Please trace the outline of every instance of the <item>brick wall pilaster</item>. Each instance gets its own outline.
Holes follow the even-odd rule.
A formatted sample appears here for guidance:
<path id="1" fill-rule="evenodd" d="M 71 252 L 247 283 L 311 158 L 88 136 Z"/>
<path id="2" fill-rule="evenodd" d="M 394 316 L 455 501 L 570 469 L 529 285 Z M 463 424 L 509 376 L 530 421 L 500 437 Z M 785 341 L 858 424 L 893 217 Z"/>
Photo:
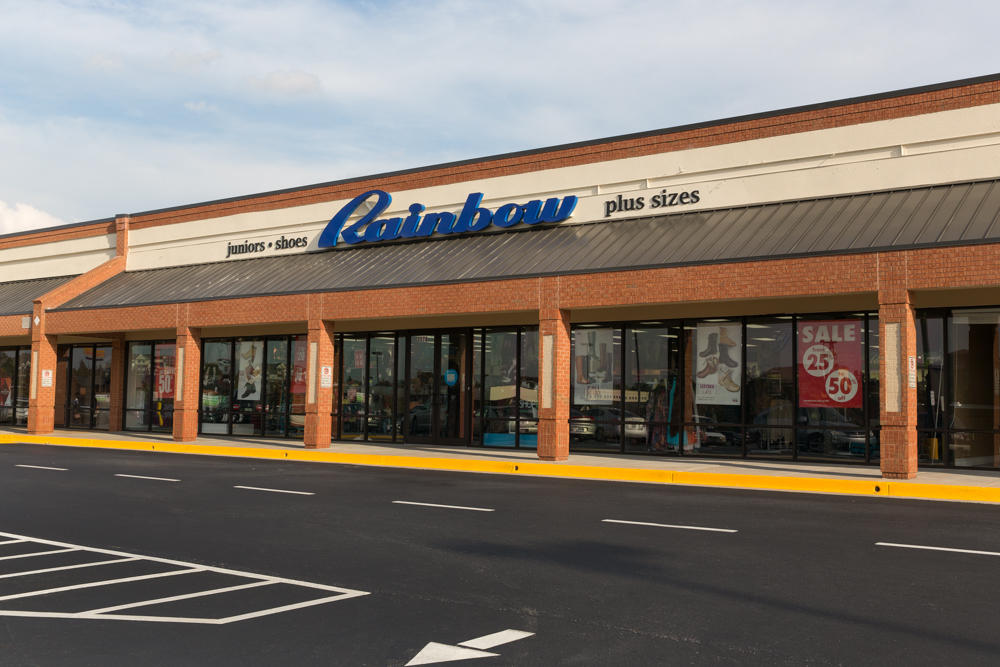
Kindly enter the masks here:
<path id="1" fill-rule="evenodd" d="M 331 443 L 333 422 L 331 413 L 333 401 L 336 368 L 333 323 L 317 319 L 311 319 L 308 323 L 307 350 L 307 376 L 306 417 L 304 439 L 304 445 L 308 448 L 327 447 Z M 324 369 L 328 374 L 328 386 L 324 386 Z"/>
<path id="2" fill-rule="evenodd" d="M 195 441 L 198 434 L 198 421 L 200 394 L 201 350 L 200 329 L 184 326 L 177 328 L 176 341 L 176 357 L 175 361 L 177 374 L 175 390 L 173 421 L 173 439 L 179 441 Z"/>
<path id="3" fill-rule="evenodd" d="M 57 346 L 56 337 L 45 335 L 45 312 L 40 300 L 36 300 L 33 307 L 32 323 L 31 370 L 29 389 L 28 434 L 50 434 L 54 429 L 56 387 L 55 374 L 57 363 Z M 43 370 L 51 379 L 47 386 L 42 386 Z"/>
<path id="4" fill-rule="evenodd" d="M 907 479 L 917 476 L 918 453 L 917 422 L 917 394 L 915 383 L 911 386 L 909 371 L 910 360 L 916 360 L 916 331 L 914 313 L 907 287 L 907 253 L 879 254 L 879 331 L 880 425 L 880 466 L 884 478 Z"/>
<path id="5" fill-rule="evenodd" d="M 124 390 L 127 343 L 126 345 L 124 334 L 117 334 L 112 336 L 111 345 L 112 354 L 111 363 L 111 374 L 109 416 L 109 429 L 113 432 L 122 430 L 124 397 Z"/>
<path id="6" fill-rule="evenodd" d="M 556 461 L 567 460 L 569 452 L 569 438 L 570 348 L 570 312 L 558 308 L 558 278 L 543 283 L 539 316 L 539 372 L 538 401 L 539 409 L 537 454 L 540 459 Z"/>

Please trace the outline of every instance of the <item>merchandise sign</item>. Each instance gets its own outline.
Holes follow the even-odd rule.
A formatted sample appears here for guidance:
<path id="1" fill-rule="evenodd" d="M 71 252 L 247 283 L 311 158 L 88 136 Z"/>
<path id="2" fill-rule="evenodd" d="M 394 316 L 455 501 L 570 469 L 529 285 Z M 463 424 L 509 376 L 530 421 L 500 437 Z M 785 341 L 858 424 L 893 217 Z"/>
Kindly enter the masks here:
<path id="1" fill-rule="evenodd" d="M 742 369 L 742 345 L 741 326 L 737 323 L 698 323 L 696 334 L 696 403 L 700 405 L 740 405 Z"/>
<path id="2" fill-rule="evenodd" d="M 863 357 L 861 329 L 862 323 L 857 320 L 825 320 L 821 321 L 800 321 L 798 335 L 798 374 L 800 407 L 839 407 L 862 408 L 861 382 Z"/>
<path id="3" fill-rule="evenodd" d="M 383 190 L 371 190 L 359 195 L 343 206 L 332 218 L 318 239 L 318 248 L 334 247 L 341 241 L 350 245 L 366 242 L 388 241 L 403 238 L 427 237 L 436 234 L 453 234 L 482 231 L 489 227 L 508 228 L 520 224 L 532 225 L 547 222 L 560 222 L 570 217 L 577 204 L 577 196 L 531 200 L 523 204 L 506 203 L 493 210 L 481 207 L 484 193 L 470 193 L 460 213 L 438 212 L 424 213 L 426 206 L 417 202 L 408 207 L 409 216 L 377 219 L 390 205 L 393 197 Z M 348 219 L 363 208 L 371 197 L 375 198 L 374 204 L 354 223 L 347 225 Z"/>

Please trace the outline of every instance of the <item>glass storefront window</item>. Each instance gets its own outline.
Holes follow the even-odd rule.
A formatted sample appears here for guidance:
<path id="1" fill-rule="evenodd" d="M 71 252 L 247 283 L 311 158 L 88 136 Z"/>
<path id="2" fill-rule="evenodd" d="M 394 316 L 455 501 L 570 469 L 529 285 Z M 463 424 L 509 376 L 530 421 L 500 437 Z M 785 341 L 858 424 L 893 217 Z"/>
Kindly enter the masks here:
<path id="1" fill-rule="evenodd" d="M 0 350 L 0 424 L 14 424 L 16 393 L 15 387 L 17 378 L 17 349 Z"/>
<path id="2" fill-rule="evenodd" d="M 308 347 L 307 336 L 292 336 L 291 343 L 291 373 L 289 391 L 290 398 L 289 409 L 288 436 L 303 436 L 305 427 L 305 414 L 307 383 L 307 373 L 308 369 L 307 354 Z"/>
<path id="3" fill-rule="evenodd" d="M 125 430 L 148 430 L 149 425 L 148 416 L 148 405 L 152 389 L 152 345 L 148 343 L 134 343 L 129 343 L 127 362 L 127 368 L 124 425 Z"/>
<path id="4" fill-rule="evenodd" d="M 680 350 L 680 327 L 654 323 L 642 323 L 625 329 L 625 451 L 649 451 L 658 453 L 677 452 L 680 438 L 680 392 L 678 371 Z"/>
<path id="5" fill-rule="evenodd" d="M 93 367 L 93 349 L 89 347 L 75 347 L 71 349 L 70 368 L 69 393 L 69 426 L 74 427 L 90 428 L 92 415 Z"/>
<path id="6" fill-rule="evenodd" d="M 944 334 L 945 317 L 938 315 L 919 314 L 916 321 L 917 349 L 917 418 L 919 459 L 921 463 L 939 464 L 944 463 L 943 430 L 947 423 L 946 404 Z"/>
<path id="7" fill-rule="evenodd" d="M 232 359 L 233 342 L 228 341 L 205 341 L 202 356 L 201 421 L 201 431 L 205 433 L 228 434 L 229 418 L 233 392 Z"/>
<path id="8" fill-rule="evenodd" d="M 995 388 L 995 379 L 1000 373 L 1000 310 L 953 311 L 948 336 L 948 347 L 950 371 L 951 401 L 950 407 L 951 431 L 949 446 L 953 464 L 958 467 L 1000 467 L 1000 395 Z"/>
<path id="9" fill-rule="evenodd" d="M 367 415 L 369 440 L 392 441 L 396 426 L 394 402 L 395 337 L 390 336 L 372 336 L 369 345 L 369 393 Z"/>
<path id="10" fill-rule="evenodd" d="M 746 363 L 745 396 L 746 421 L 749 427 L 746 438 L 748 455 L 788 458 L 792 458 L 795 440 L 795 394 L 796 370 L 794 350 L 795 344 L 792 321 L 790 317 L 784 319 L 770 318 L 749 319 L 746 324 Z M 800 411 L 800 422 L 806 417 Z M 803 452 L 803 442 L 798 447 Z"/>
<path id="11" fill-rule="evenodd" d="M 573 400 L 570 412 L 570 425 L 571 443 L 587 449 L 620 450 L 623 435 L 621 394 L 622 390 L 621 347 L 621 329 L 613 327 L 597 327 L 579 326 L 572 331 L 573 361 L 571 371 Z"/>
<path id="12" fill-rule="evenodd" d="M 484 445 L 514 447 L 516 443 L 517 419 L 520 409 L 517 402 L 517 356 L 518 348 L 516 331 L 490 331 L 485 334 L 485 369 L 483 377 L 483 384 L 485 391 L 485 429 L 483 439 Z"/>
<path id="13" fill-rule="evenodd" d="M 286 430 L 289 371 L 288 364 L 288 346 L 289 342 L 287 338 L 267 338 L 264 383 L 264 434 L 272 436 L 284 436 Z"/>
<path id="14" fill-rule="evenodd" d="M 532 448 L 537 448 L 538 412 L 538 362 L 539 358 L 538 345 L 538 330 L 525 330 L 520 333 L 519 380 L 519 423 L 518 428 L 519 438 L 518 443 L 519 447 Z"/>
<path id="15" fill-rule="evenodd" d="M 341 424 L 340 434 L 342 439 L 362 439 L 365 432 L 365 410 L 366 396 L 365 377 L 366 341 L 365 337 L 344 336 L 342 343 L 342 376 L 341 389 L 342 393 L 340 410 Z"/>
<path id="16" fill-rule="evenodd" d="M 798 323 L 798 378 L 799 382 L 798 441 L 800 456 L 841 460 L 845 458 L 864 460 L 867 440 L 865 425 L 865 353 L 864 349 L 865 325 L 863 316 L 848 318 L 799 318 Z"/>
<path id="17" fill-rule="evenodd" d="M 685 401 L 685 423 L 684 452 L 717 455 L 743 455 L 743 437 L 741 422 L 742 380 L 742 328 L 740 322 L 732 320 L 713 319 L 684 325 L 685 357 L 689 366 L 685 370 L 688 380 Z"/>
<path id="18" fill-rule="evenodd" d="M 15 423 L 18 425 L 26 425 L 28 417 L 31 365 L 31 349 L 26 347 L 19 350 L 18 357 L 17 371 L 15 415 Z"/>

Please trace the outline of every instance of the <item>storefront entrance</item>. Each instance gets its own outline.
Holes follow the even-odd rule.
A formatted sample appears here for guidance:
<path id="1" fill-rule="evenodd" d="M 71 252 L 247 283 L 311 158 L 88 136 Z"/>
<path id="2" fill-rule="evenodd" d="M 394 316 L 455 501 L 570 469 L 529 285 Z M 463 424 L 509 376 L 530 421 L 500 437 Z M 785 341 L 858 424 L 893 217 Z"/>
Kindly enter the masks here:
<path id="1" fill-rule="evenodd" d="M 57 409 L 56 426 L 85 429 L 110 430 L 111 376 L 112 348 L 106 344 L 65 345 L 59 348 L 56 384 L 56 395 L 64 397 L 64 409 L 61 416 Z"/>
<path id="2" fill-rule="evenodd" d="M 407 408 L 403 432 L 407 442 L 468 445 L 471 418 L 470 341 L 471 334 L 466 331 L 451 331 L 442 333 L 408 335 L 404 338 L 408 343 L 405 387 L 408 393 L 404 404 Z"/>

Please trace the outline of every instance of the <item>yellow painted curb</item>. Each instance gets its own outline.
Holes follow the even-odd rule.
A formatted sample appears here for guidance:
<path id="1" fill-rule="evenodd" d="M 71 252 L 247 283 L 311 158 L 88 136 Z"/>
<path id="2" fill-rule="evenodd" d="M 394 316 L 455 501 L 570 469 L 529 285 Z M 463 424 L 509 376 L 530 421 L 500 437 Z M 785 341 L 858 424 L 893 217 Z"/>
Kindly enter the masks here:
<path id="1" fill-rule="evenodd" d="M 681 471 L 576 465 L 551 462 L 497 461 L 376 454 L 358 454 L 296 449 L 266 449 L 171 442 L 131 441 L 9 434 L 0 434 L 0 443 L 49 445 L 220 456 L 388 467 L 538 476 L 747 489 L 875 496 L 900 498 L 1000 503 L 1000 487 L 982 487 L 871 480 L 843 480 L 826 478 Z"/>

